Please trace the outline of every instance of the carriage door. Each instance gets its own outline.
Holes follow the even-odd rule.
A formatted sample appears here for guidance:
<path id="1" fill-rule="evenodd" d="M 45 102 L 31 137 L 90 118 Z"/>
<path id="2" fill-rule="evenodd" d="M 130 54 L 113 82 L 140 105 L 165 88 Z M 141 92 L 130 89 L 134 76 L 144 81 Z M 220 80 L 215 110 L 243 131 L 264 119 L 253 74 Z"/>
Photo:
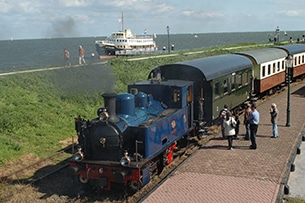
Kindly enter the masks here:
<path id="1" fill-rule="evenodd" d="M 188 112 L 189 116 L 188 117 L 189 121 L 188 119 L 188 124 L 189 126 L 187 127 L 191 128 L 193 125 L 194 110 L 193 99 L 193 87 L 191 84 L 189 87 L 188 85 L 187 94 L 187 98 Z"/>

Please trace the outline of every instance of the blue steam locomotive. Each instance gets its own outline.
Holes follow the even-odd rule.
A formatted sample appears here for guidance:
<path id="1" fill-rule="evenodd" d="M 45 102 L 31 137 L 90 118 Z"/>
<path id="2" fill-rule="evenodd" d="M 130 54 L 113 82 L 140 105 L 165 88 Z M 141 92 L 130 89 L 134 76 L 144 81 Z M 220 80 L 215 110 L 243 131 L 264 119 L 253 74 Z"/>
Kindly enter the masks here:
<path id="1" fill-rule="evenodd" d="M 75 125 L 78 136 L 78 150 L 70 164 L 78 174 L 81 183 L 89 183 L 101 187 L 106 190 L 111 190 L 112 185 L 117 183 L 128 185 L 131 189 L 136 190 L 149 182 L 153 174 L 157 174 L 161 172 L 164 166 L 172 161 L 173 153 L 178 141 L 188 133 L 192 127 L 193 101 L 193 83 L 189 81 L 167 80 L 169 81 L 148 80 L 134 83 L 128 86 L 128 93 L 119 94 L 109 93 L 103 94 L 104 102 L 105 106 L 98 109 L 97 113 L 98 117 L 90 121 L 86 121 L 80 117 L 76 118 Z"/>

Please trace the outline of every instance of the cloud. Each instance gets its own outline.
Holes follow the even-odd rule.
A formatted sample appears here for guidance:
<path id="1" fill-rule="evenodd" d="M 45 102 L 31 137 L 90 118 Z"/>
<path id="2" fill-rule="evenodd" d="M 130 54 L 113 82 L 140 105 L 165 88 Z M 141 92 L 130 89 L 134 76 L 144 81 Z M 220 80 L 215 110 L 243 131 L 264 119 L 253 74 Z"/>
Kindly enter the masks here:
<path id="1" fill-rule="evenodd" d="M 1 10 L 0 8 L 0 13 L 8 13 L 13 7 L 14 6 L 7 1 L 0 1 L 0 6 Z"/>
<path id="2" fill-rule="evenodd" d="M 88 6 L 92 5 L 92 1 L 86 0 L 63 0 L 65 1 L 61 0 L 57 0 L 59 5 L 60 5 L 64 7 L 90 7 Z"/>
<path id="3" fill-rule="evenodd" d="M 103 6 L 105 7 L 116 8 L 117 10 L 126 11 L 140 11 L 134 13 L 139 13 L 143 14 L 144 11 L 148 15 L 155 13 L 162 14 L 162 13 L 175 10 L 175 7 L 165 3 L 159 2 L 155 0 L 131 0 L 127 1 L 117 0 L 110 0 L 112 1 L 107 1 L 103 2 Z"/>
<path id="4" fill-rule="evenodd" d="M 220 13 L 208 12 L 200 12 L 189 10 L 185 10 L 180 13 L 184 16 L 196 18 L 201 18 L 199 19 L 206 18 L 217 18 L 226 16 Z"/>
<path id="5" fill-rule="evenodd" d="M 303 10 L 287 10 L 285 11 L 281 11 L 278 13 L 288 16 L 293 16 L 291 17 L 299 16 L 303 16 L 305 13 L 305 11 Z"/>

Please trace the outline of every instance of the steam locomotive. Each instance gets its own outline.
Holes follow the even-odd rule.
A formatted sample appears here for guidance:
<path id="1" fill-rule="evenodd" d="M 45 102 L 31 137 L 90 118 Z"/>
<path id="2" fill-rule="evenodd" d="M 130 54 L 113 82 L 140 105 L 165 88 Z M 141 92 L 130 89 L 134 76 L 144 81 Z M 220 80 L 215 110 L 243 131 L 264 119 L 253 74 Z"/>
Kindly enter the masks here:
<path id="1" fill-rule="evenodd" d="M 97 117 L 91 120 L 85 120 L 81 117 L 75 118 L 75 127 L 78 137 L 78 149 L 69 164 L 75 171 L 81 183 L 95 185 L 101 187 L 105 190 L 110 190 L 117 184 L 126 186 L 133 190 L 137 190 L 147 184 L 153 176 L 162 172 L 163 168 L 173 160 L 173 153 L 176 148 L 183 147 L 191 136 L 196 136 L 200 139 L 204 135 L 205 127 L 217 119 L 222 108 L 226 103 L 230 109 L 237 108 L 245 102 L 261 95 L 275 91 L 286 84 L 287 80 L 294 80 L 298 78 L 304 78 L 305 70 L 305 44 L 293 44 L 277 47 L 246 51 L 238 53 L 207 57 L 173 64 L 169 64 L 157 67 L 150 72 L 147 80 L 141 81 L 128 85 L 128 92 L 119 94 L 109 93 L 103 94 L 105 106 L 97 109 Z M 286 66 L 285 61 L 292 59 L 291 67 Z"/>
<path id="2" fill-rule="evenodd" d="M 189 133 L 192 128 L 193 100 L 193 83 L 189 81 L 183 81 L 173 80 L 163 81 L 150 80 L 137 82 L 128 86 L 128 93 L 119 94 L 109 93 L 103 94 L 105 107 L 99 108 L 97 112 L 98 117 L 90 121 L 86 121 L 79 117 L 76 120 L 76 129 L 78 136 L 79 148 L 70 165 L 74 168 L 78 175 L 81 183 L 86 183 L 90 180 L 91 184 L 99 186 L 106 190 L 110 190 L 112 183 L 119 183 L 128 185 L 131 189 L 136 190 L 140 187 L 146 185 L 154 174 L 160 173 L 163 169 L 164 165 L 169 164 L 172 160 L 174 150 L 179 140 Z"/>

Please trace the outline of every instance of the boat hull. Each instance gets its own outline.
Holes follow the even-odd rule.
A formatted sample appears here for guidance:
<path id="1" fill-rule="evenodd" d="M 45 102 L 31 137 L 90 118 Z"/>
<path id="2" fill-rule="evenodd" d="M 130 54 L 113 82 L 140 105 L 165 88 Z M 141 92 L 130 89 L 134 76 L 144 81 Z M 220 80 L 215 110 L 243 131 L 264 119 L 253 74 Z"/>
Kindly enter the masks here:
<path id="1" fill-rule="evenodd" d="M 153 54 L 158 52 L 158 51 L 157 47 L 153 47 L 134 49 L 119 49 L 114 46 L 109 45 L 105 45 L 98 43 L 96 43 L 96 50 L 100 57 L 101 58 L 105 58 L 105 56 L 125 56 L 136 55 Z"/>

